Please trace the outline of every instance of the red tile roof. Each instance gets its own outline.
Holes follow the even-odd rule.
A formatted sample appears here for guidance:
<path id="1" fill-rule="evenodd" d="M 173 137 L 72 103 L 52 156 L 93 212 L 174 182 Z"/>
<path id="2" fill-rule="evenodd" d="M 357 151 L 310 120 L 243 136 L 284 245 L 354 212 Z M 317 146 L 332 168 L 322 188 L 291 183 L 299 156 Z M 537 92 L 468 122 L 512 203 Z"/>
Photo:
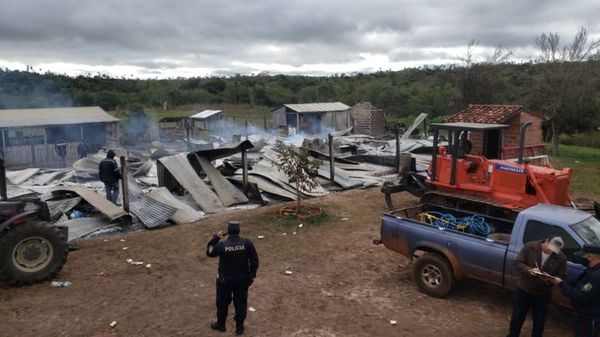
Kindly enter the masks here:
<path id="1" fill-rule="evenodd" d="M 470 105 L 467 108 L 457 113 L 452 115 L 445 120 L 445 122 L 462 122 L 477 123 L 500 124 L 505 123 L 513 117 L 524 111 L 523 106 L 519 105 Z"/>

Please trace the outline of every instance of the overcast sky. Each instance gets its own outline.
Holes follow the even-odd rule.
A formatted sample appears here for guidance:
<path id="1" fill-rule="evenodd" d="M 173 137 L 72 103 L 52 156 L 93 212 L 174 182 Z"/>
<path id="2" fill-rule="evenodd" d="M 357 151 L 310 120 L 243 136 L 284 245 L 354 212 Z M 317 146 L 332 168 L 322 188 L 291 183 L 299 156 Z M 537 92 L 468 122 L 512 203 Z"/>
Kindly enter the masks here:
<path id="1" fill-rule="evenodd" d="M 272 73 L 322 75 L 337 73 L 367 72 L 416 66 L 456 63 L 465 52 L 469 40 L 480 41 L 475 55 L 482 57 L 499 45 L 512 49 L 517 60 L 527 59 L 535 55 L 534 37 L 543 32 L 559 32 L 564 40 L 571 39 L 580 26 L 586 26 L 596 39 L 600 36 L 600 0 L 523 0 L 517 1 L 419 0 L 263 0 L 97 0 L 0 0 L 0 68 L 25 69 L 27 64 L 35 68 L 73 75 L 99 72 L 107 75 L 148 78 L 185 77 L 227 74 L 250 74 L 265 71 Z"/>

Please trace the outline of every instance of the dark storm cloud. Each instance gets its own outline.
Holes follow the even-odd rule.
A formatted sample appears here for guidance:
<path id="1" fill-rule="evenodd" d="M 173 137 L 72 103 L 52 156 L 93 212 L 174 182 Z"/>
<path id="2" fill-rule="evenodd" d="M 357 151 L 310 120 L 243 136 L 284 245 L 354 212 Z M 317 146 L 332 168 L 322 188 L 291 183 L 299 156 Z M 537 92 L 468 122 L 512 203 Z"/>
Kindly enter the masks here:
<path id="1" fill-rule="evenodd" d="M 56 0 L 0 0 L 0 60 L 25 64 L 62 63 L 109 67 L 113 65 L 139 67 L 146 74 L 168 73 L 171 69 L 186 68 L 213 69 L 213 73 L 224 74 L 246 73 L 269 69 L 257 69 L 254 65 L 275 65 L 297 67 L 315 65 L 314 73 L 327 72 L 327 64 L 357 64 L 356 71 L 361 71 L 373 66 L 359 65 L 365 54 L 387 55 L 391 62 L 414 62 L 452 58 L 451 52 L 439 49 L 464 48 L 469 40 L 478 40 L 483 47 L 533 48 L 534 36 L 542 32 L 557 31 L 566 37 L 572 36 L 579 26 L 586 26 L 594 33 L 600 29 L 594 18 L 600 11 L 600 2 L 583 0 L 574 4 L 553 0 L 494 1 L 436 0 L 410 1 L 379 0 L 331 1 L 303 0 L 292 2 L 277 0 L 248 1 L 244 0 L 222 1 L 110 0 L 94 1 Z"/>

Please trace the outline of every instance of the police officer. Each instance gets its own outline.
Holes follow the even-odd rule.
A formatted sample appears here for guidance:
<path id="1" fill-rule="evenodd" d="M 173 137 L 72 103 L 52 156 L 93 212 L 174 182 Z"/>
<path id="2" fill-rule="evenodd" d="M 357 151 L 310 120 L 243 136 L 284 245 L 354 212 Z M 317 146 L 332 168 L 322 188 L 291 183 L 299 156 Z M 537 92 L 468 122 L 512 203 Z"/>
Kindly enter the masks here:
<path id="1" fill-rule="evenodd" d="M 258 256 L 253 244 L 250 240 L 239 236 L 240 230 L 240 223 L 237 221 L 229 221 L 227 235 L 220 231 L 208 242 L 207 249 L 207 254 L 210 258 L 219 256 L 218 277 L 216 281 L 216 295 L 217 321 L 211 324 L 211 328 L 222 332 L 226 331 L 225 323 L 228 312 L 228 308 L 233 298 L 235 310 L 236 334 L 241 335 L 244 331 L 244 321 L 246 317 L 248 289 L 253 282 L 259 265 L 259 261 Z"/>
<path id="2" fill-rule="evenodd" d="M 570 299 L 575 313 L 575 337 L 600 337 L 600 246 L 584 245 L 577 257 L 580 259 L 576 262 L 587 265 L 587 270 L 583 273 L 573 280 L 563 280 L 559 278 L 553 278 L 552 282 L 560 287 L 562 293 Z"/>

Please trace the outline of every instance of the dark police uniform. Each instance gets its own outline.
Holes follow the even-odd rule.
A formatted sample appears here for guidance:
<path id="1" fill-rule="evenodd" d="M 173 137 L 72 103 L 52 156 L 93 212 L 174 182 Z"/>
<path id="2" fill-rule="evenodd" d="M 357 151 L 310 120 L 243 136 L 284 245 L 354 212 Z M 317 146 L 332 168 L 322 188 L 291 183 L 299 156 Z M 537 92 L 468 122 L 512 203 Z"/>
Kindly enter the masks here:
<path id="1" fill-rule="evenodd" d="M 218 235 L 214 235 L 207 245 L 207 254 L 210 258 L 219 256 L 218 277 L 216 281 L 216 292 L 217 322 L 210 326 L 214 329 L 221 331 L 225 331 L 225 323 L 228 312 L 228 307 L 233 299 L 235 309 L 236 333 L 242 334 L 244 329 L 243 325 L 246 317 L 248 289 L 253 282 L 259 265 L 259 261 L 257 253 L 253 244 L 250 240 L 239 236 L 239 222 L 235 221 L 230 221 L 228 227 L 228 237 L 221 241 Z"/>
<path id="2" fill-rule="evenodd" d="M 591 268 L 589 268 L 583 273 L 573 280 L 565 280 L 559 284 L 562 293 L 570 299 L 575 313 L 575 328 L 577 337 L 600 337 L 600 263 Z M 584 245 L 580 253 L 588 253 L 600 255 L 600 247 Z"/>

